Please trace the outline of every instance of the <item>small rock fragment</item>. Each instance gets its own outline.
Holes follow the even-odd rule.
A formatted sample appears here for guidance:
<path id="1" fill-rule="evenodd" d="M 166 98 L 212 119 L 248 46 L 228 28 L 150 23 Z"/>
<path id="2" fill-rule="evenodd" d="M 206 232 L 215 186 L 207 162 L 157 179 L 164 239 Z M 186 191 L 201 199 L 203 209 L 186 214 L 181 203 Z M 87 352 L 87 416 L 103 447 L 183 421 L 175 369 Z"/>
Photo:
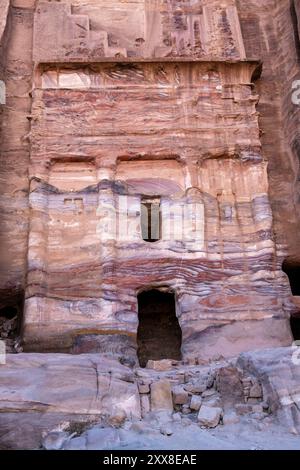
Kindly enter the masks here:
<path id="1" fill-rule="evenodd" d="M 165 424 L 161 426 L 160 430 L 161 434 L 168 436 L 171 436 L 173 433 L 173 431 L 170 424 Z"/>
<path id="2" fill-rule="evenodd" d="M 189 414 L 191 413 L 191 409 L 190 409 L 189 405 L 186 404 L 182 406 L 182 414 L 185 415 Z"/>
<path id="3" fill-rule="evenodd" d="M 226 412 L 223 417 L 223 424 L 226 425 L 234 424 L 238 423 L 240 419 L 238 415 L 233 411 L 228 411 L 230 412 Z"/>
<path id="4" fill-rule="evenodd" d="M 220 408 L 215 408 L 202 405 L 199 412 L 198 417 L 198 422 L 200 426 L 208 427 L 209 428 L 213 428 L 217 426 L 219 424 L 222 413 L 222 409 Z"/>
<path id="5" fill-rule="evenodd" d="M 189 395 L 187 391 L 181 386 L 177 386 L 173 388 L 172 393 L 173 397 L 173 401 L 174 405 L 183 405 L 189 402 Z"/>
<path id="6" fill-rule="evenodd" d="M 69 440 L 70 436 L 67 432 L 61 432 L 57 431 L 59 432 L 51 432 L 45 436 L 42 442 L 42 445 L 44 449 L 49 450 L 60 450 L 68 440 Z"/>
<path id="7" fill-rule="evenodd" d="M 200 408 L 202 403 L 202 398 L 200 396 L 194 395 L 193 394 L 190 405 L 190 409 L 194 411 L 199 411 Z"/>
<path id="8" fill-rule="evenodd" d="M 262 388 L 259 384 L 255 384 L 250 388 L 249 397 L 252 398 L 261 398 L 263 394 L 262 392 Z"/>
<path id="9" fill-rule="evenodd" d="M 151 384 L 151 411 L 164 410 L 168 410 L 173 411 L 173 405 L 171 389 L 170 382 L 167 380 L 160 380 Z"/>
<path id="10" fill-rule="evenodd" d="M 138 385 L 139 393 L 142 394 L 146 394 L 150 392 L 150 385 L 148 384 L 143 383 L 139 383 Z"/>

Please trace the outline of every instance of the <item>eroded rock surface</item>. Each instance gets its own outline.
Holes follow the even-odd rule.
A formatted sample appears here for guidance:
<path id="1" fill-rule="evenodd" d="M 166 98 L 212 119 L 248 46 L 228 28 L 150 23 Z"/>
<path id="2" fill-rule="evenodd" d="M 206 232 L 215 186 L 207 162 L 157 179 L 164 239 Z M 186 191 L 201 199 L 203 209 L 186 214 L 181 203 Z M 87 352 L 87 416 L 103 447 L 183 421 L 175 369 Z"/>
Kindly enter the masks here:
<path id="1" fill-rule="evenodd" d="M 300 432 L 300 413 L 299 409 L 300 397 L 300 383 L 299 348 L 290 348 L 272 349 L 261 352 L 254 352 L 242 354 L 239 358 L 237 364 L 242 370 L 247 371 L 258 378 L 263 388 L 264 399 L 268 404 L 272 412 L 277 414 L 281 422 L 293 432 Z M 261 391 L 259 387 L 250 387 L 250 396 L 258 395 Z"/>
<path id="2" fill-rule="evenodd" d="M 129 416 L 140 417 L 140 411 L 139 395 L 132 370 L 115 361 L 95 355 L 29 354 L 7 355 L 7 363 L 0 367 L 1 380 L 0 399 L 2 412 L 9 411 L 13 413 L 27 411 L 48 413 L 104 415 L 112 416 L 122 410 Z"/>
<path id="3" fill-rule="evenodd" d="M 300 433 L 298 404 L 299 400 L 299 383 L 298 370 L 291 362 L 295 349 L 281 348 L 241 354 L 238 359 L 212 363 L 208 366 L 183 365 L 179 363 L 167 371 L 124 367 L 116 360 L 93 354 L 75 355 L 49 354 L 20 354 L 8 355 L 7 365 L 0 365 L 0 410 L 1 416 L 0 431 L 2 448 L 38 448 L 42 446 L 56 448 L 115 448 L 125 446 L 134 436 L 143 435 L 142 441 L 149 439 L 149 443 L 159 433 L 164 436 L 178 435 L 179 430 L 191 427 L 207 429 L 227 426 L 229 432 L 240 433 L 240 426 L 249 431 L 253 428 L 267 432 L 277 427 L 284 436 Z M 87 442 L 85 434 L 90 429 L 94 429 Z M 100 437 L 105 434 L 104 428 L 110 430 L 104 440 Z M 206 386 L 194 388 L 200 382 Z"/>

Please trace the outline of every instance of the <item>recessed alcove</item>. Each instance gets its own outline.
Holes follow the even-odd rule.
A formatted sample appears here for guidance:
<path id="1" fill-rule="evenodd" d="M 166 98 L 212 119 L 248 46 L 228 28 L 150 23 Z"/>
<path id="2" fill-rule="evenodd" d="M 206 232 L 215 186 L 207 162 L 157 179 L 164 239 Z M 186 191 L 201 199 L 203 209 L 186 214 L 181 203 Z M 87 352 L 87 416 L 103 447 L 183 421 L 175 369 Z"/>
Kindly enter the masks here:
<path id="1" fill-rule="evenodd" d="M 137 335 L 138 351 L 138 356 L 141 367 L 145 367 L 148 360 L 172 359 L 177 360 L 181 360 L 181 352 L 182 332 L 176 314 L 175 294 L 171 292 L 162 292 L 155 289 L 142 292 L 138 295 L 138 311 L 139 323 Z"/>
<path id="2" fill-rule="evenodd" d="M 291 290 L 296 302 L 298 296 L 300 300 L 300 263 L 291 261 L 286 259 L 283 263 L 282 268 L 287 275 L 289 279 Z M 290 318 L 290 324 L 292 333 L 294 340 L 300 340 L 300 311 L 299 311 L 292 314 Z M 297 305 L 299 302 L 297 300 Z"/>
<path id="3" fill-rule="evenodd" d="M 152 198 L 154 197 L 143 197 L 141 201 L 141 221 L 142 237 L 144 241 L 151 242 L 155 242 L 161 239 L 161 218 L 160 201 L 160 197 Z"/>
<path id="4" fill-rule="evenodd" d="M 0 309 L 0 317 L 2 317 L 6 319 L 12 319 L 18 315 L 18 308 L 14 306 L 7 306 Z"/>
<path id="5" fill-rule="evenodd" d="M 293 296 L 300 296 L 300 263 L 292 262 L 287 260 L 283 262 L 282 269 L 287 275 L 288 276 Z"/>

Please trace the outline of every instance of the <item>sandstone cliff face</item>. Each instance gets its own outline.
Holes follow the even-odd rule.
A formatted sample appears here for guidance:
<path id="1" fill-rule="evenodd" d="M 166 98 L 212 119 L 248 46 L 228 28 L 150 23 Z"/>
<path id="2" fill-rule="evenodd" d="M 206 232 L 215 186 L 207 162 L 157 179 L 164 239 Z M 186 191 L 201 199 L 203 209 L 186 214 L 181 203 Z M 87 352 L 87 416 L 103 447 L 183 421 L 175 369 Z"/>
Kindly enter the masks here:
<path id="1" fill-rule="evenodd" d="M 25 284 L 28 234 L 28 198 L 29 182 L 28 178 L 29 158 L 29 143 L 27 137 L 30 127 L 28 117 L 30 113 L 31 105 L 30 91 L 32 87 L 32 75 L 33 71 L 32 56 L 32 42 L 34 1 L 22 1 L 11 1 L 0 48 L 1 54 L 0 66 L 1 74 L 0 79 L 6 83 L 6 106 L 0 105 L 1 119 L 1 168 L 0 172 L 1 184 L 0 194 L 1 206 L 1 226 L 0 235 L 1 265 L 0 274 L 1 308 L 21 305 L 23 300 Z M 2 15 L 5 10 L 0 10 Z"/>
<path id="2" fill-rule="evenodd" d="M 97 349 L 135 358 L 137 323 L 137 293 L 152 287 L 176 293 L 176 311 L 183 335 L 182 352 L 184 357 L 210 358 L 216 354 L 232 355 L 248 349 L 290 344 L 289 316 L 295 309 L 287 278 L 280 268 L 287 255 L 297 261 L 299 243 L 295 233 L 299 223 L 298 204 L 298 129 L 299 110 L 291 101 L 291 84 L 299 72 L 296 23 L 299 12 L 298 2 L 251 1 L 160 1 L 96 2 L 66 1 L 61 3 L 12 0 L 2 43 L 2 74 L 7 84 L 7 106 L 2 108 L 2 135 L 1 200 L 3 229 L 1 286 L 3 307 L 20 302 L 25 289 L 24 338 L 27 349 L 80 350 L 80 339 L 93 335 L 99 338 Z M 154 244 L 144 242 L 141 235 L 141 197 L 160 197 L 162 216 L 162 239 Z M 187 218 L 189 236 L 168 237 L 166 226 L 171 226 L 175 208 L 188 206 L 199 215 L 197 227 Z M 111 208 L 126 219 L 126 235 L 118 236 Z M 264 65 L 260 79 L 260 60 Z"/>
<path id="3" fill-rule="evenodd" d="M 257 108 L 260 114 L 261 141 L 264 154 L 268 161 L 269 191 L 273 212 L 276 240 L 279 248 L 284 247 L 284 251 L 291 261 L 298 262 L 299 258 L 299 166 L 299 125 L 300 107 L 292 103 L 292 85 L 294 80 L 299 80 L 300 42 L 299 26 L 300 10 L 299 1 L 256 1 L 246 2 L 241 0 L 237 2 L 247 57 L 259 57 L 263 62 L 263 70 L 261 78 L 256 83 L 256 89 L 261 98 Z"/>

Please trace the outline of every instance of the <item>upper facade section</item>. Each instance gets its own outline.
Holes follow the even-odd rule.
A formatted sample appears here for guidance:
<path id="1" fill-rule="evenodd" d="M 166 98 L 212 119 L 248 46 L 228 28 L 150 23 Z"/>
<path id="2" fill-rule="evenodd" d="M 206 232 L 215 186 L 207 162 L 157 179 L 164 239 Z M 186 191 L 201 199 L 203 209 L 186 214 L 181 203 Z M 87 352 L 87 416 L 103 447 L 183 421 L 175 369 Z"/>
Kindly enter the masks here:
<path id="1" fill-rule="evenodd" d="M 64 62 L 97 62 L 105 60 L 121 60 L 125 58 L 137 61 L 157 59 L 171 60 L 175 58 L 210 61 L 237 61 L 246 59 L 238 14 L 235 0 L 66 0 L 62 2 L 39 1 L 35 14 L 34 27 L 34 59 L 35 63 Z"/>

